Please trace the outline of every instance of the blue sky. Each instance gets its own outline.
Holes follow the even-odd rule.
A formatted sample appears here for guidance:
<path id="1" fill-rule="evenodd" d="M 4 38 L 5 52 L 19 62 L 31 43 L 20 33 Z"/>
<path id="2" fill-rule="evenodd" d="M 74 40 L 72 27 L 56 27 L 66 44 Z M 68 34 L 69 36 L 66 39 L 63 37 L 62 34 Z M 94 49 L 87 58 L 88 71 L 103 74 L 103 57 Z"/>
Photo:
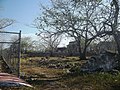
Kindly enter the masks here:
<path id="1" fill-rule="evenodd" d="M 22 34 L 34 34 L 39 31 L 34 28 L 29 27 L 31 26 L 35 18 L 39 15 L 40 15 L 41 11 L 40 13 L 40 3 L 44 5 L 45 5 L 49 4 L 49 0 L 0 0 L 0 9 L 2 6 L 2 9 L 0 11 L 0 18 L 8 18 L 16 20 L 16 23 L 11 26 L 10 26 L 4 29 L 7 31 L 17 31 L 21 30 L 22 32 Z"/>
<path id="2" fill-rule="evenodd" d="M 48 5 L 50 4 L 50 0 L 0 0 L 0 18 L 8 18 L 16 20 L 16 23 L 4 29 L 7 31 L 11 31 L 18 32 L 21 30 L 22 32 L 22 36 L 29 36 L 36 40 L 38 38 L 35 34 L 39 31 L 37 29 L 30 27 L 32 24 L 34 20 L 37 16 L 41 14 L 40 8 L 40 4 L 44 5 Z M 66 42 L 65 38 L 61 43 L 60 46 L 65 46 L 69 43 L 69 39 L 68 38 Z"/>

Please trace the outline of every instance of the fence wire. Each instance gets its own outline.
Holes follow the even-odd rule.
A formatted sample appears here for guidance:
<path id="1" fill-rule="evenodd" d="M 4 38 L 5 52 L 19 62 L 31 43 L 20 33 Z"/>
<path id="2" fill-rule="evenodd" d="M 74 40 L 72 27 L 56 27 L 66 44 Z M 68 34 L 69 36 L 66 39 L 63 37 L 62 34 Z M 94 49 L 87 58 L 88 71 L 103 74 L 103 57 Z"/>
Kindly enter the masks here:
<path id="1" fill-rule="evenodd" d="M 20 46 L 21 34 L 21 30 L 19 33 L 13 32 L 8 32 L 0 31 L 0 54 L 4 59 L 7 64 L 10 68 L 12 72 L 11 73 L 16 75 L 19 76 L 20 74 Z"/>

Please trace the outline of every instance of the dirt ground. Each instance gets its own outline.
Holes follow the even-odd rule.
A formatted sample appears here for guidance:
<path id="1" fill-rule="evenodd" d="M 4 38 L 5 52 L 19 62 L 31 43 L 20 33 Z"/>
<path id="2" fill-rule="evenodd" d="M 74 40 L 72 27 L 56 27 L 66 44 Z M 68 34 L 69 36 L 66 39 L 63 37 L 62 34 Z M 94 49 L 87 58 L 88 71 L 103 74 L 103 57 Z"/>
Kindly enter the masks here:
<path id="1" fill-rule="evenodd" d="M 116 75 L 109 73 L 102 72 L 96 73 L 87 74 L 79 73 L 71 73 L 68 71 L 72 68 L 80 67 L 86 61 L 79 61 L 79 58 L 77 57 L 34 57 L 30 58 L 22 58 L 21 61 L 21 78 L 25 80 L 34 87 L 32 88 L 26 87 L 8 88 L 4 88 L 4 90 L 119 90 L 120 88 L 120 75 L 119 73 Z M 75 69 L 75 70 L 79 72 L 79 69 Z"/>
<path id="2" fill-rule="evenodd" d="M 21 66 L 21 78 L 22 78 L 28 82 L 28 83 L 32 84 L 34 88 L 32 89 L 39 90 L 57 90 L 55 89 L 60 90 L 69 90 L 69 86 L 68 88 L 64 83 L 62 83 L 63 76 L 67 74 L 68 72 L 69 74 L 69 69 L 76 65 L 80 65 L 79 66 L 83 63 L 81 62 L 80 62 L 78 57 L 52 57 L 48 58 L 44 57 L 34 57 L 32 58 L 22 59 Z M 28 88 L 23 88 L 26 89 Z M 77 90 L 76 88 L 75 90 Z"/>

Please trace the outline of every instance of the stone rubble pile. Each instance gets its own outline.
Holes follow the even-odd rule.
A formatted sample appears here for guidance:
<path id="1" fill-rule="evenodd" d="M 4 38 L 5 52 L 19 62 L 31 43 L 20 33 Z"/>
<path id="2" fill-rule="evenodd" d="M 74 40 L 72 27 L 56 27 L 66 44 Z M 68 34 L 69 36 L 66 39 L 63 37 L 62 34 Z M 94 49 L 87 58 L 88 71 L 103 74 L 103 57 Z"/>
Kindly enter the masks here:
<path id="1" fill-rule="evenodd" d="M 86 63 L 82 65 L 80 71 L 85 72 L 89 72 L 104 71 L 110 71 L 116 68 L 118 64 L 117 55 L 116 53 L 112 53 L 112 52 L 105 51 L 105 52 L 95 56 L 91 57 Z"/>

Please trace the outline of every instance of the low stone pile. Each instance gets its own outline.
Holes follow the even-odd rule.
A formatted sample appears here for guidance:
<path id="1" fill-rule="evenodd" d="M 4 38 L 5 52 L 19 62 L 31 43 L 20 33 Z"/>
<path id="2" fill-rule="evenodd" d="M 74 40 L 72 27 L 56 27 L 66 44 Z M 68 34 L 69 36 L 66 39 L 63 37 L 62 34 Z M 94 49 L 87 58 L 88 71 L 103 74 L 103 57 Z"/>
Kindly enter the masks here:
<path id="1" fill-rule="evenodd" d="M 38 60 L 40 59 L 33 60 L 35 59 L 32 60 L 32 59 L 29 60 L 29 64 L 30 63 L 37 66 L 42 67 L 52 68 L 57 69 L 68 69 L 72 67 L 73 67 L 74 63 L 73 63 L 68 60 L 52 60 L 41 58 L 43 59 Z"/>
<path id="2" fill-rule="evenodd" d="M 70 68 L 74 65 L 70 63 L 59 63 L 57 64 L 50 64 L 49 63 L 48 68 L 50 68 L 63 69 L 65 69 Z"/>
<path id="3" fill-rule="evenodd" d="M 117 55 L 116 53 L 112 53 L 112 52 L 105 51 L 105 52 L 95 56 L 91 57 L 86 63 L 82 65 L 80 71 L 85 72 L 89 72 L 104 71 L 110 71 L 116 68 L 118 64 Z"/>

